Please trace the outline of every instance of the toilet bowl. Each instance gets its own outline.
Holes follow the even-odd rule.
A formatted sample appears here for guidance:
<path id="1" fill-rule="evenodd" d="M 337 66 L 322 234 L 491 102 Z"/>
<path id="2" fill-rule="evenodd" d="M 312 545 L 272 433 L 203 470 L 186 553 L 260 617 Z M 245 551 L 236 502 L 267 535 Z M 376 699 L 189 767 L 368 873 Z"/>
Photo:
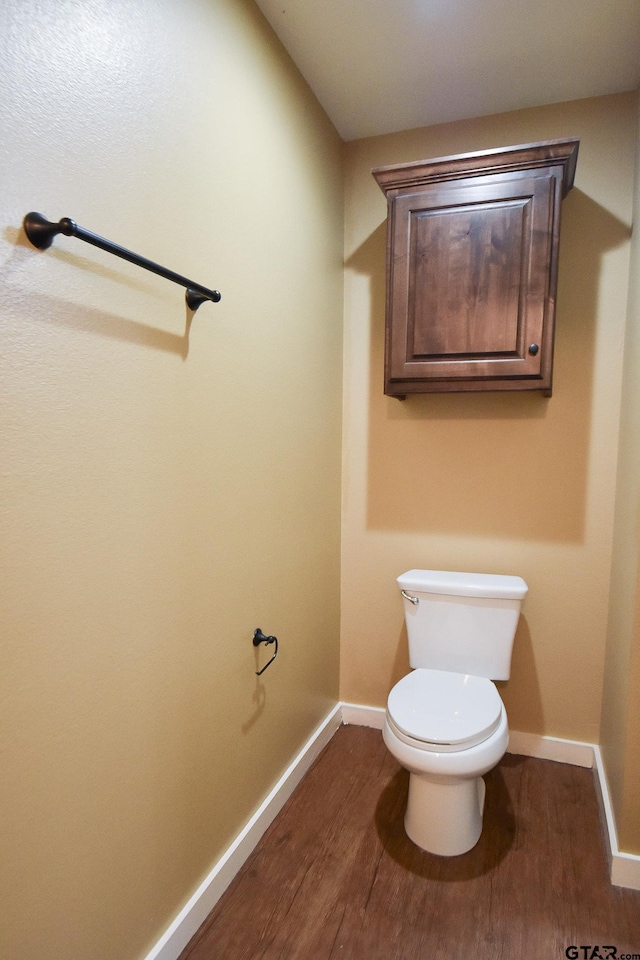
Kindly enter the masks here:
<path id="1" fill-rule="evenodd" d="M 500 761 L 508 746 L 508 728 L 506 712 L 494 684 L 485 678 L 427 669 L 418 669 L 402 679 L 390 693 L 383 729 L 384 742 L 391 753 L 410 773 L 409 792 L 405 817 L 405 830 L 411 840 L 426 851 L 444 856 L 455 856 L 467 852 L 476 844 L 481 834 L 485 792 L 482 776 Z"/>

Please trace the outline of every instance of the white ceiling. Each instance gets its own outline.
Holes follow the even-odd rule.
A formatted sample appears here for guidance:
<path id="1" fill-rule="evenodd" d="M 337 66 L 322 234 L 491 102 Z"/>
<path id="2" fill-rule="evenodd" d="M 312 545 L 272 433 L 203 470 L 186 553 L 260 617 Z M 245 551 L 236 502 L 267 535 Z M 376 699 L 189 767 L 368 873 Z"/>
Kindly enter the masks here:
<path id="1" fill-rule="evenodd" d="M 640 84 L 640 0 L 255 0 L 343 138 L 347 140 L 538 105 L 636 89 Z"/>

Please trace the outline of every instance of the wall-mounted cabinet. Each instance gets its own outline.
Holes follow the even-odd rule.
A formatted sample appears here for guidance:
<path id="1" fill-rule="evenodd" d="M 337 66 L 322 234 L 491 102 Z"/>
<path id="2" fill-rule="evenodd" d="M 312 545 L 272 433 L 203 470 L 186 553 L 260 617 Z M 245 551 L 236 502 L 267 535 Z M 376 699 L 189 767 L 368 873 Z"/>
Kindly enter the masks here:
<path id="1" fill-rule="evenodd" d="M 385 393 L 402 399 L 410 393 L 504 390 L 538 390 L 551 395 L 556 288 L 561 202 L 573 184 L 579 140 L 566 139 L 378 168 L 371 171 L 388 199 L 386 350 L 385 354 Z"/>

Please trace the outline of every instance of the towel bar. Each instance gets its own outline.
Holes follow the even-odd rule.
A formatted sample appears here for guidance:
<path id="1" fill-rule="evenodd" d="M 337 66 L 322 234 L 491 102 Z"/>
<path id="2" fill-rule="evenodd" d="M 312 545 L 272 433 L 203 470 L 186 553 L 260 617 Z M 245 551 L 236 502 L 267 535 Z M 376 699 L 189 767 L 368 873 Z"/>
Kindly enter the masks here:
<path id="1" fill-rule="evenodd" d="M 186 288 L 185 298 L 189 308 L 194 312 L 204 301 L 219 302 L 222 294 L 215 290 L 211 290 L 159 265 L 148 259 L 132 252 L 77 225 L 74 220 L 66 217 L 57 222 L 47 221 L 41 213 L 31 212 L 25 216 L 23 223 L 25 232 L 30 242 L 39 249 L 48 249 L 57 234 L 62 233 L 67 236 L 73 236 L 132 263 Z"/>

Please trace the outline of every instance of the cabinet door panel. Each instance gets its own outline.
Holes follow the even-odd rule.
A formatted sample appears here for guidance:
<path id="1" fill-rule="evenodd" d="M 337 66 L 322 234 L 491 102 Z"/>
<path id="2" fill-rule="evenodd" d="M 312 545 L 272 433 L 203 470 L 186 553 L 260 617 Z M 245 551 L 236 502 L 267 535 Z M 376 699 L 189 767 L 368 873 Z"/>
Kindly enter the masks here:
<path id="1" fill-rule="evenodd" d="M 514 355 L 517 344 L 517 330 L 512 317 L 518 317 L 522 267 L 522 240 L 526 227 L 523 221 L 529 214 L 530 201 L 518 200 L 443 208 L 409 212 L 410 256 L 408 301 L 409 351 L 413 359 L 440 358 L 444 355 L 463 357 L 479 354 Z"/>

